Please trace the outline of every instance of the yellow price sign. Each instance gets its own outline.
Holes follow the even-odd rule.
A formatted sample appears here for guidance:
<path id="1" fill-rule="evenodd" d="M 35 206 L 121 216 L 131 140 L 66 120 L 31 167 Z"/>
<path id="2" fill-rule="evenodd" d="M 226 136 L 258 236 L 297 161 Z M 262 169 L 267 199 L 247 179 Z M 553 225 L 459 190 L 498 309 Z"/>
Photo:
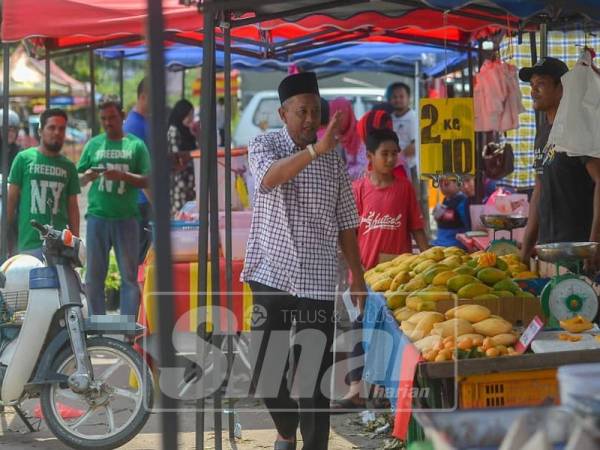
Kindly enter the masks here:
<path id="1" fill-rule="evenodd" d="M 450 98 L 448 99 L 421 99 L 420 104 L 420 175 L 465 174 L 475 174 L 474 116 L 473 98 Z"/>

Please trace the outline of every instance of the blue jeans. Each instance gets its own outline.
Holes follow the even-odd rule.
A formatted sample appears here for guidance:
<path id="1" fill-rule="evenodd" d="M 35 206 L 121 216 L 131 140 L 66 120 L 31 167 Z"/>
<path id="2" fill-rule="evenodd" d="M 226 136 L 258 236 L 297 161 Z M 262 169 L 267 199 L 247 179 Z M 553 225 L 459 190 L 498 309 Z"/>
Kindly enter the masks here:
<path id="1" fill-rule="evenodd" d="M 87 267 L 85 277 L 88 302 L 93 314 L 100 315 L 106 314 L 105 301 L 105 282 L 108 270 L 110 250 L 113 246 L 121 278 L 120 298 L 121 302 L 120 311 L 122 315 L 132 315 L 137 317 L 140 297 L 139 287 L 137 281 L 139 240 L 139 225 L 137 219 L 115 220 L 104 219 L 93 216 L 87 216 L 86 244 L 87 252 Z"/>

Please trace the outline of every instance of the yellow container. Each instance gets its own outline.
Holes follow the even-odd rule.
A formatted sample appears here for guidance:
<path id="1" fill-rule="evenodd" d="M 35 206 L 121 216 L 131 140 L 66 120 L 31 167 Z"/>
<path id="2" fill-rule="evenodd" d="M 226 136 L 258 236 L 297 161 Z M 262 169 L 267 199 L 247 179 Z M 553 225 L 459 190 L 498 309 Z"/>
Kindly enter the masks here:
<path id="1" fill-rule="evenodd" d="M 541 369 L 537 370 L 520 371 L 462 377 L 459 382 L 459 407 L 465 409 L 474 408 L 485 408 L 544 405 L 549 404 L 560 404 L 559 388 L 556 369 Z"/>

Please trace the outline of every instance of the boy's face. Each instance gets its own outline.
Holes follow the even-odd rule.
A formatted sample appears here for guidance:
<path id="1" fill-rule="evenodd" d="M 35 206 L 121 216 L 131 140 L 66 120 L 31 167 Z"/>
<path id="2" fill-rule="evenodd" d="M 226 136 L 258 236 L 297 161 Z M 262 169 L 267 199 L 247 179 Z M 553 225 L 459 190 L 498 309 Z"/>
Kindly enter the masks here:
<path id="1" fill-rule="evenodd" d="M 375 152 L 367 152 L 368 158 L 372 166 L 374 172 L 387 175 L 392 173 L 396 165 L 399 149 L 396 143 L 392 141 L 384 141 L 378 147 Z"/>
<path id="2" fill-rule="evenodd" d="M 463 193 L 468 197 L 472 197 L 475 196 L 475 179 L 472 177 L 468 178 L 463 179 L 462 189 Z"/>
<path id="3" fill-rule="evenodd" d="M 442 193 L 445 197 L 450 197 L 454 195 L 459 192 L 458 184 L 457 184 L 456 180 L 450 179 L 443 179 L 440 183 L 440 189 Z"/>

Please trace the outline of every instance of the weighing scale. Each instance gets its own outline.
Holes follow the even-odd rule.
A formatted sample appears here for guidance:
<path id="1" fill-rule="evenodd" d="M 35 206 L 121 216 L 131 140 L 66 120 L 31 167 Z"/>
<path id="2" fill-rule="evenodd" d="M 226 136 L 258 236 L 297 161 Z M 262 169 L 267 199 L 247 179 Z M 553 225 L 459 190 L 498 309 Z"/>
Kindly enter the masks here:
<path id="1" fill-rule="evenodd" d="M 499 256 L 503 256 L 509 254 L 519 254 L 519 249 L 516 242 L 513 238 L 513 229 L 522 228 L 527 224 L 527 217 L 519 215 L 482 214 L 480 217 L 482 224 L 488 228 L 493 229 L 493 239 L 485 251 L 492 252 Z M 509 231 L 510 235 L 510 239 L 502 238 L 498 239 L 495 234 L 500 231 Z"/>
<path id="2" fill-rule="evenodd" d="M 546 328 L 560 328 L 559 321 L 579 315 L 591 321 L 595 319 L 599 307 L 597 294 L 589 283 L 579 272 L 581 261 L 593 257 L 598 247 L 598 243 L 592 242 L 579 242 L 575 243 L 556 243 L 539 245 L 535 247 L 540 260 L 552 263 L 556 265 L 556 273 L 542 290 L 541 297 L 542 310 L 548 321 Z M 559 274 L 560 265 L 568 267 L 576 266 L 575 273 Z"/>

